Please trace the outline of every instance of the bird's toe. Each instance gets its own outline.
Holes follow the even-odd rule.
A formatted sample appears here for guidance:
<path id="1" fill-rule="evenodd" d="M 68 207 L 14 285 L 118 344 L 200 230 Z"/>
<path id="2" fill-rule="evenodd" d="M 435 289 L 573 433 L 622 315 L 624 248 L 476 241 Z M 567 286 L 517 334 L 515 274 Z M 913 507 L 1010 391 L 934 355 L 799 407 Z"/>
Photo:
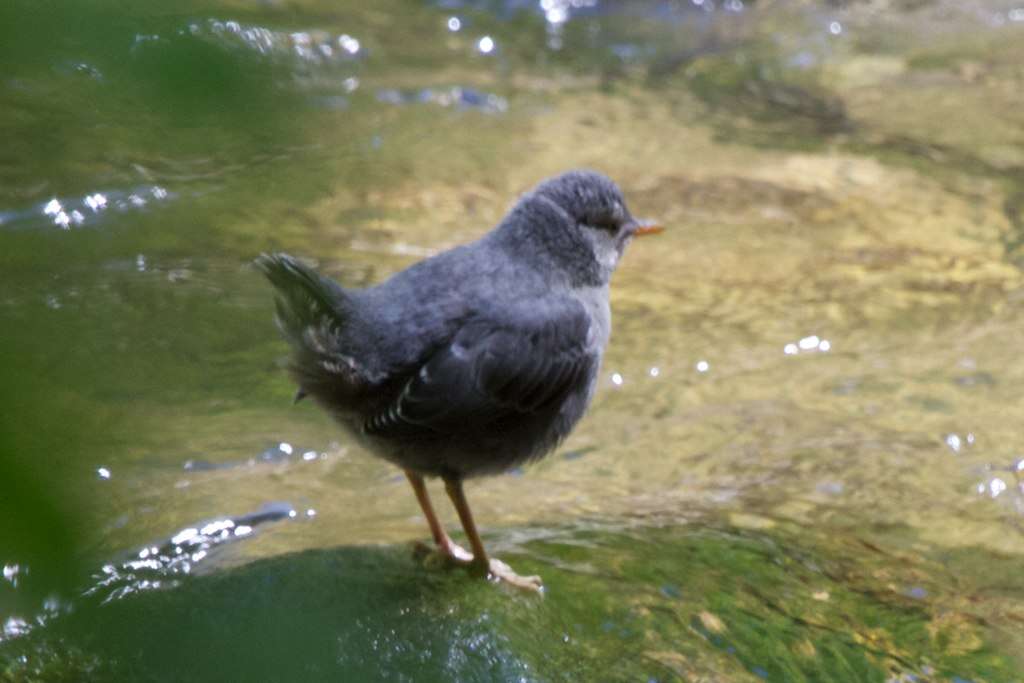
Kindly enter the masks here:
<path id="1" fill-rule="evenodd" d="M 473 558 L 472 554 L 457 544 L 449 540 L 447 544 L 434 546 L 420 541 L 413 543 L 413 555 L 423 563 L 428 569 L 436 569 L 449 568 L 455 566 L 468 566 L 472 564 Z"/>
<path id="2" fill-rule="evenodd" d="M 537 575 L 521 576 L 514 572 L 509 565 L 498 559 L 492 558 L 489 563 L 488 571 L 489 577 L 493 580 L 503 582 L 520 589 L 542 594 L 544 589 L 541 577 Z"/>

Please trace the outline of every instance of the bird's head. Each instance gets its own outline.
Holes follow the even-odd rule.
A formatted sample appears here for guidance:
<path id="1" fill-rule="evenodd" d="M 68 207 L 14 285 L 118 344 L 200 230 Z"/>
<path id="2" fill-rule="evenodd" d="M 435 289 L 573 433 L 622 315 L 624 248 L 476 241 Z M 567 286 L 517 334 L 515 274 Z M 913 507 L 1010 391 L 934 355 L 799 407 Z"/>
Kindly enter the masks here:
<path id="1" fill-rule="evenodd" d="M 602 174 L 587 170 L 574 170 L 544 181 L 522 198 L 510 213 L 506 223 L 514 226 L 527 247 L 539 250 L 556 266 L 564 269 L 575 285 L 603 285 L 607 283 L 626 247 L 634 237 L 661 232 L 662 227 L 634 218 L 628 209 L 620 189 L 612 180 Z"/>

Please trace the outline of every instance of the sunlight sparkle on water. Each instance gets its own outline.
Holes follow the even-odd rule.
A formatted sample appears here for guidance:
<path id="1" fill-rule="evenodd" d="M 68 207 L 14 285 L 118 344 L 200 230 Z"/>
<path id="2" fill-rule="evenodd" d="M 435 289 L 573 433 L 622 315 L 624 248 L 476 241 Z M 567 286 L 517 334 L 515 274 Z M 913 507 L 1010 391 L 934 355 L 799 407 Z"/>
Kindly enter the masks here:
<path id="1" fill-rule="evenodd" d="M 94 213 L 106 207 L 107 201 L 106 197 L 102 194 L 96 193 L 91 195 L 86 196 L 84 200 L 86 204 Z"/>
<path id="2" fill-rule="evenodd" d="M 783 351 L 785 355 L 796 355 L 802 352 L 829 352 L 831 349 L 831 342 L 816 335 L 810 335 L 802 338 L 795 342 L 788 343 L 784 346 Z"/>
<path id="3" fill-rule="evenodd" d="M 7 619 L 4 623 L 3 632 L 3 636 L 10 638 L 26 634 L 29 629 L 28 623 L 20 617 L 12 616 Z"/>
<path id="4" fill-rule="evenodd" d="M 544 12 L 546 21 L 550 23 L 562 23 L 568 20 L 569 12 L 569 3 L 565 0 L 540 0 L 540 7 Z"/>
<path id="5" fill-rule="evenodd" d="M 352 55 L 356 54 L 360 49 L 360 43 L 357 39 L 343 33 L 338 39 L 339 46 L 347 52 Z"/>
<path id="6" fill-rule="evenodd" d="M 185 527 L 159 545 L 151 545 L 141 548 L 131 560 L 118 564 L 107 564 L 102 567 L 102 573 L 94 575 L 95 584 L 85 592 L 89 594 L 100 592 L 107 596 L 104 601 L 114 600 L 141 591 L 168 585 L 167 579 L 175 575 L 190 574 L 195 564 L 208 557 L 212 549 L 221 544 L 233 542 L 253 535 L 257 525 L 282 519 L 287 515 L 288 506 L 280 503 L 266 503 L 255 512 L 235 518 L 222 518 L 200 525 Z M 155 578 L 153 572 L 159 573 Z"/>
<path id="7" fill-rule="evenodd" d="M 812 335 L 799 340 L 798 345 L 801 350 L 811 350 L 819 346 L 820 340 L 816 335 Z"/>
<path id="8" fill-rule="evenodd" d="M 3 578 L 8 581 L 14 586 L 16 587 L 18 582 L 18 576 L 20 572 L 20 566 L 16 564 L 5 565 L 3 567 Z"/>
<path id="9" fill-rule="evenodd" d="M 220 532 L 226 531 L 233 528 L 235 525 L 234 521 L 230 519 L 225 519 L 212 522 L 202 527 L 200 533 L 205 536 L 211 536 Z"/>
<path id="10" fill-rule="evenodd" d="M 623 376 L 617 372 L 612 374 L 611 379 L 612 383 L 617 386 L 621 386 L 624 381 Z"/>
<path id="11" fill-rule="evenodd" d="M 154 185 L 137 187 L 131 190 L 112 191 L 107 194 L 97 192 L 88 194 L 81 198 L 68 197 L 62 198 L 54 197 L 45 203 L 29 210 L 17 211 L 8 214 L 5 222 L 19 223 L 32 221 L 40 212 L 49 222 L 67 231 L 73 226 L 81 226 L 98 218 L 110 207 L 122 211 L 145 208 L 151 200 L 162 201 L 172 198 L 171 193 L 163 187 Z"/>
<path id="12" fill-rule="evenodd" d="M 171 539 L 172 544 L 179 545 L 187 542 L 199 535 L 198 529 L 194 527 L 189 527 L 180 532 Z"/>
<path id="13" fill-rule="evenodd" d="M 483 36 L 478 42 L 477 47 L 480 52 L 484 54 L 488 54 L 492 52 L 495 47 L 495 43 L 493 39 L 489 36 Z"/>
<path id="14" fill-rule="evenodd" d="M 974 444 L 976 439 L 974 433 L 969 432 L 963 437 L 955 433 L 949 433 L 944 437 L 944 441 L 949 448 L 955 453 L 959 453 L 965 446 L 970 446 Z"/>
<path id="15" fill-rule="evenodd" d="M 456 32 L 460 30 L 462 25 L 461 21 L 458 17 L 452 16 L 447 21 L 447 26 L 449 31 Z"/>

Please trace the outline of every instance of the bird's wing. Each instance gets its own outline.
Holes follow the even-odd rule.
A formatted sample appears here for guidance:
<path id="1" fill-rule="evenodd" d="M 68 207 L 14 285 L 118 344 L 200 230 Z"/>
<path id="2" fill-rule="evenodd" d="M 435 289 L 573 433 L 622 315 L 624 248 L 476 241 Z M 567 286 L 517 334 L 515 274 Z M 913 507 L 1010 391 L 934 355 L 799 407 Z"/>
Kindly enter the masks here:
<path id="1" fill-rule="evenodd" d="M 590 319 L 583 307 L 574 301 L 539 312 L 522 309 L 502 312 L 501 321 L 486 315 L 470 316 L 446 343 L 429 355 L 410 373 L 410 377 L 392 399 L 364 423 L 364 430 L 371 435 L 402 438 L 429 438 L 494 424 L 508 418 L 540 412 L 556 405 L 586 378 L 591 367 L 598 362 L 597 352 L 591 348 L 588 339 Z"/>

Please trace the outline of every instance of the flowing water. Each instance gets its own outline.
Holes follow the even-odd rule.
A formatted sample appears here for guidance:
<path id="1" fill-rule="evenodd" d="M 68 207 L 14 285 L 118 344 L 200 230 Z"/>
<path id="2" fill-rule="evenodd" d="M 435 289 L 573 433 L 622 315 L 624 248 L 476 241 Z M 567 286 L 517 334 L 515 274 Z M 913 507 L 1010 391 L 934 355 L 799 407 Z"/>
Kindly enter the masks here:
<path id="1" fill-rule="evenodd" d="M 1024 323 L 1024 8 L 1013 0 L 816 3 L 728 0 L 348 1 L 6 2 L 0 8 L 0 529 L 0 674 L 8 681 L 352 680 L 425 681 L 1024 681 L 1024 363 L 1018 350 Z M 483 234 L 519 194 L 544 177 L 579 165 L 600 169 L 619 181 L 635 213 L 662 220 L 668 232 L 632 245 L 613 282 L 614 331 L 593 409 L 563 447 L 539 464 L 467 488 L 488 545 L 517 569 L 545 577 L 543 600 L 430 567 L 413 558 L 409 544 L 428 535 L 412 494 L 397 470 L 359 450 L 310 404 L 293 406 L 268 286 L 250 264 L 261 251 L 288 250 L 352 287 L 376 282 L 420 258 Z M 456 520 L 435 486 L 434 497 L 451 529 Z"/>

